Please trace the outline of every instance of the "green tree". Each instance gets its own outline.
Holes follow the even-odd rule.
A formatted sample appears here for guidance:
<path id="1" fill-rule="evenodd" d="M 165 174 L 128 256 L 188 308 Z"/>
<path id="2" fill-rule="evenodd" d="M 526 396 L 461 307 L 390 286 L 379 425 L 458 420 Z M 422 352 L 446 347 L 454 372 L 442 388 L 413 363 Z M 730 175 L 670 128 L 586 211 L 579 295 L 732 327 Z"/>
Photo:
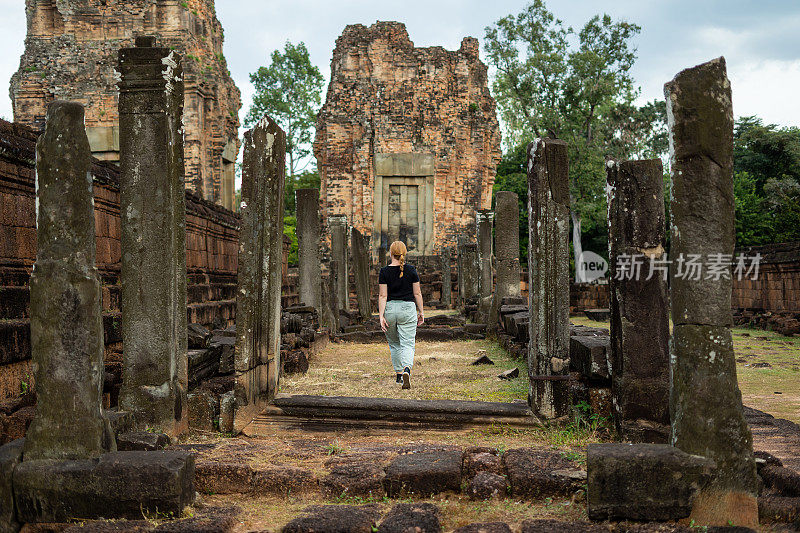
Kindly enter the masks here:
<path id="1" fill-rule="evenodd" d="M 614 21 L 609 15 L 593 16 L 570 42 L 570 36 L 576 34 L 548 10 L 543 0 L 535 0 L 520 13 L 504 17 L 486 29 L 485 44 L 489 60 L 498 70 L 492 87 L 504 121 L 507 147 L 513 147 L 527 139 L 546 136 L 563 139 L 568 143 L 570 163 L 570 193 L 574 256 L 576 261 L 582 251 L 583 233 L 601 235 L 607 232 L 605 220 L 605 157 L 625 158 L 661 150 L 659 126 L 652 122 L 660 119 L 660 106 L 655 103 L 639 108 L 632 104 L 638 93 L 630 72 L 637 58 L 631 40 L 641 30 L 638 25 L 623 21 Z"/>
<path id="2" fill-rule="evenodd" d="M 735 124 L 734 135 L 734 193 L 736 205 L 736 246 L 743 246 L 800 240 L 800 127 L 780 128 L 774 124 L 766 125 L 757 116 L 739 117 Z"/>
<path id="3" fill-rule="evenodd" d="M 317 111 L 320 104 L 324 79 L 318 68 L 312 64 L 305 44 L 301 42 L 296 45 L 287 41 L 283 50 L 272 51 L 270 65 L 261 67 L 249 77 L 255 89 L 253 101 L 245 119 L 245 126 L 250 127 L 257 123 L 265 115 L 269 115 L 285 131 L 287 146 L 287 182 L 292 182 L 299 171 L 309 164 L 310 160 L 303 162 L 310 154 L 310 149 Z"/>

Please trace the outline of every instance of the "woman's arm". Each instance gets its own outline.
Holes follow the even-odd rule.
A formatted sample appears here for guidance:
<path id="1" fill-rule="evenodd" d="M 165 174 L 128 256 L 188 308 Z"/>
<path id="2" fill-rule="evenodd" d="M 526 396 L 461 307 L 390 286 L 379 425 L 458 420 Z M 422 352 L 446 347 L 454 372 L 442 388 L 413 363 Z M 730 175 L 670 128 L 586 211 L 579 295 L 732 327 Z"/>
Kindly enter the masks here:
<path id="1" fill-rule="evenodd" d="M 418 320 L 418 325 L 422 325 L 424 322 L 423 304 L 423 300 L 421 292 L 420 282 L 416 282 L 412 284 L 413 289 L 413 293 L 417 308 Z"/>
<path id="2" fill-rule="evenodd" d="M 379 319 L 382 330 L 386 332 L 388 324 L 385 319 L 384 314 L 388 296 L 388 284 L 379 284 L 379 294 L 378 299 L 379 315 Z"/>

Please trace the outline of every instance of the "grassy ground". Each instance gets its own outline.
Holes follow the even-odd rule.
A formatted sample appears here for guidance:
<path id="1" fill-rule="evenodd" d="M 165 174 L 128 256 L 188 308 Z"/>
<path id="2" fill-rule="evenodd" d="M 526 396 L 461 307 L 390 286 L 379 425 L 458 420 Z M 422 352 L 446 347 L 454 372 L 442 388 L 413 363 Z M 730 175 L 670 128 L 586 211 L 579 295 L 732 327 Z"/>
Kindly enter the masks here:
<path id="1" fill-rule="evenodd" d="M 585 504 L 567 499 L 532 502 L 518 502 L 510 500 L 482 502 L 474 502 L 461 495 L 447 494 L 437 498 L 418 500 L 432 503 L 438 506 L 441 512 L 441 521 L 444 531 L 451 531 L 456 528 L 475 522 L 501 521 L 517 526 L 524 520 L 536 518 L 549 518 L 570 521 L 587 519 Z M 380 506 L 382 512 L 387 512 L 394 504 L 415 501 L 410 499 L 398 499 L 373 501 L 356 498 L 335 501 L 318 498 L 290 497 L 286 499 L 275 497 L 249 497 L 245 499 L 235 495 L 204 496 L 204 502 L 215 505 L 237 505 L 242 511 L 238 531 L 251 531 L 267 528 L 277 531 L 276 525 L 283 525 L 300 514 L 302 510 L 311 505 L 345 504 L 350 505 L 375 504 Z"/>
<path id="2" fill-rule="evenodd" d="M 527 399 L 525 362 L 512 360 L 495 342 L 482 340 L 450 342 L 417 342 L 411 390 L 403 390 L 395 382 L 395 374 L 390 361 L 388 345 L 384 343 L 362 344 L 347 343 L 333 344 L 313 359 L 307 374 L 288 376 L 282 380 L 280 392 L 287 394 L 305 394 L 335 396 L 392 397 L 411 399 L 451 399 L 508 402 Z M 520 368 L 520 377 L 513 380 L 500 380 L 497 376 L 504 370 Z M 496 365 L 471 365 L 481 352 L 485 351 Z"/>
<path id="3" fill-rule="evenodd" d="M 733 342 L 736 356 L 738 381 L 745 405 L 764 411 L 778 417 L 800 423 L 800 338 L 783 336 L 775 332 L 744 328 L 732 328 Z M 581 317 L 572 317 L 571 321 L 576 324 L 608 328 L 608 322 L 597 322 Z"/>

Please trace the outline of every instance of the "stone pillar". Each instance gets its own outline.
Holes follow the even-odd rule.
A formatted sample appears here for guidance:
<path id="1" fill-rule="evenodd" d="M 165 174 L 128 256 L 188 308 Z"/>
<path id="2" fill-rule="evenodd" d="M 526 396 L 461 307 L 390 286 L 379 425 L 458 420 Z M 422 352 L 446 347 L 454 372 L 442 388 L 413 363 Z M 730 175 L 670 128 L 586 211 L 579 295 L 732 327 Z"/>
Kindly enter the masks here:
<path id="1" fill-rule="evenodd" d="M 758 513 L 756 498 L 758 486 L 753 456 L 751 432 L 744 420 L 730 329 L 732 323 L 730 266 L 718 280 L 704 272 L 701 277 L 677 275 L 679 260 L 693 254 L 701 254 L 702 262 L 732 259 L 735 241 L 734 206 L 732 171 L 733 116 L 730 87 L 724 57 L 680 72 L 665 88 L 670 133 L 672 187 L 671 216 L 671 307 L 673 326 L 670 406 L 672 426 L 671 443 L 685 452 L 713 458 L 717 464 L 716 479 L 696 500 L 691 516 L 698 525 L 724 525 L 730 521 L 738 526 L 750 526 L 757 523 Z"/>
<path id="2" fill-rule="evenodd" d="M 323 311 L 322 318 L 323 324 L 329 328 L 331 334 L 335 334 L 339 332 L 339 308 L 338 297 L 336 289 L 339 267 L 338 261 L 330 261 L 328 265 L 329 269 L 328 277 L 323 280 L 323 292 L 322 296 L 323 304 Z"/>
<path id="3" fill-rule="evenodd" d="M 302 303 L 313 306 L 317 311 L 321 313 L 321 260 L 319 250 L 320 244 L 321 228 L 319 212 L 319 189 L 297 189 L 296 194 L 298 251 L 299 273 L 299 298 Z"/>
<path id="4" fill-rule="evenodd" d="M 116 448 L 111 426 L 101 410 L 104 348 L 100 285 L 95 263 L 95 225 L 93 199 L 93 179 L 90 172 L 91 154 L 84 124 L 84 108 L 80 104 L 56 101 L 48 108 L 45 133 L 38 139 L 36 150 L 37 259 L 30 279 L 30 316 L 33 364 L 38 402 L 36 415 L 28 430 L 24 450 L 25 460 L 48 459 L 60 460 L 93 458 Z"/>
<path id="5" fill-rule="evenodd" d="M 372 315 L 370 299 L 371 295 L 370 282 L 370 252 L 369 237 L 361 234 L 356 228 L 351 228 L 351 246 L 353 258 L 353 266 L 359 314 L 363 320 L 369 319 Z"/>
<path id="6" fill-rule="evenodd" d="M 136 427 L 156 429 L 174 437 L 188 428 L 186 395 L 188 386 L 185 238 L 185 203 L 182 111 L 184 106 L 181 57 L 175 50 L 154 47 L 154 37 L 138 37 L 135 48 L 126 48 L 119 51 L 120 176 L 122 333 L 124 348 L 124 379 L 119 401 L 121 409 L 132 413 Z"/>
<path id="7" fill-rule="evenodd" d="M 477 247 L 478 245 L 480 276 L 479 281 L 481 299 L 491 296 L 493 292 L 493 273 L 492 269 L 493 251 L 493 239 L 492 235 L 494 216 L 494 212 L 487 210 L 480 210 L 476 213 Z"/>
<path id="8" fill-rule="evenodd" d="M 497 259 L 497 280 L 495 293 L 498 302 L 505 296 L 520 296 L 520 267 L 519 254 L 520 250 L 519 237 L 519 202 L 517 193 L 507 191 L 500 191 L 496 193 L 495 218 L 495 255 Z"/>
<path id="9" fill-rule="evenodd" d="M 655 268 L 660 264 L 664 265 L 666 244 L 662 162 L 657 159 L 644 161 L 609 162 L 607 166 L 610 282 L 611 340 L 610 356 L 616 429 L 624 440 L 635 442 L 667 443 L 669 434 L 669 302 L 666 273 Z M 639 276 L 634 270 L 617 280 L 617 266 L 624 257 L 639 257 L 643 265 Z"/>
<path id="10" fill-rule="evenodd" d="M 569 367 L 569 236 L 569 167 L 566 142 L 553 139 L 541 139 L 528 145 L 529 243 L 529 301 L 530 311 L 528 369 L 531 382 L 529 402 L 534 411 L 545 417 L 557 417 L 567 414 L 569 406 L 568 381 L 564 381 Z"/>
<path id="11" fill-rule="evenodd" d="M 442 249 L 440 258 L 441 264 L 442 279 L 441 304 L 449 308 L 452 304 L 452 281 L 451 266 L 452 248 L 448 247 Z"/>
<path id="12" fill-rule="evenodd" d="M 476 303 L 480 292 L 480 273 L 478 249 L 477 244 L 468 242 L 464 239 L 459 238 L 457 261 L 459 295 L 460 307 L 463 309 L 466 305 Z"/>
<path id="13" fill-rule="evenodd" d="M 236 324 L 237 338 L 234 364 L 236 372 L 234 430 L 237 433 L 261 412 L 277 391 L 280 367 L 280 333 L 283 241 L 283 227 L 286 137 L 284 133 L 272 119 L 265 116 L 253 129 L 245 133 L 242 172 L 241 205 L 240 213 L 241 219 L 238 260 L 238 282 Z"/>
<path id="14" fill-rule="evenodd" d="M 348 219 L 346 215 L 329 215 L 328 221 L 331 237 L 331 260 L 337 261 L 339 267 L 336 278 L 337 298 L 340 308 L 350 311 L 349 283 Z"/>

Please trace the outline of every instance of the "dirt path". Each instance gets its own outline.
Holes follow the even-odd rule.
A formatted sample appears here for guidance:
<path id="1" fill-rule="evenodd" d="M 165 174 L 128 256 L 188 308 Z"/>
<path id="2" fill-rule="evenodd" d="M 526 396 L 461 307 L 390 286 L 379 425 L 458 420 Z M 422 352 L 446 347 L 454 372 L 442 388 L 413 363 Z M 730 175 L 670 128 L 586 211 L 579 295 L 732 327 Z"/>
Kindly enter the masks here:
<path id="1" fill-rule="evenodd" d="M 345 343 L 333 344 L 312 359 L 309 371 L 304 375 L 287 376 L 282 382 L 280 392 L 284 394 L 303 394 L 335 396 L 384 397 L 427 400 L 442 399 L 508 402 L 527 399 L 525 362 L 513 360 L 493 341 L 456 341 L 452 342 L 418 342 L 416 346 L 415 364 L 412 374 L 412 389 L 403 391 L 395 381 L 395 375 L 390 362 L 388 346 L 384 343 L 363 344 Z M 513 380 L 500 380 L 497 376 L 504 370 L 520 368 L 520 377 Z M 483 351 L 494 361 L 494 365 L 470 365 Z"/>

